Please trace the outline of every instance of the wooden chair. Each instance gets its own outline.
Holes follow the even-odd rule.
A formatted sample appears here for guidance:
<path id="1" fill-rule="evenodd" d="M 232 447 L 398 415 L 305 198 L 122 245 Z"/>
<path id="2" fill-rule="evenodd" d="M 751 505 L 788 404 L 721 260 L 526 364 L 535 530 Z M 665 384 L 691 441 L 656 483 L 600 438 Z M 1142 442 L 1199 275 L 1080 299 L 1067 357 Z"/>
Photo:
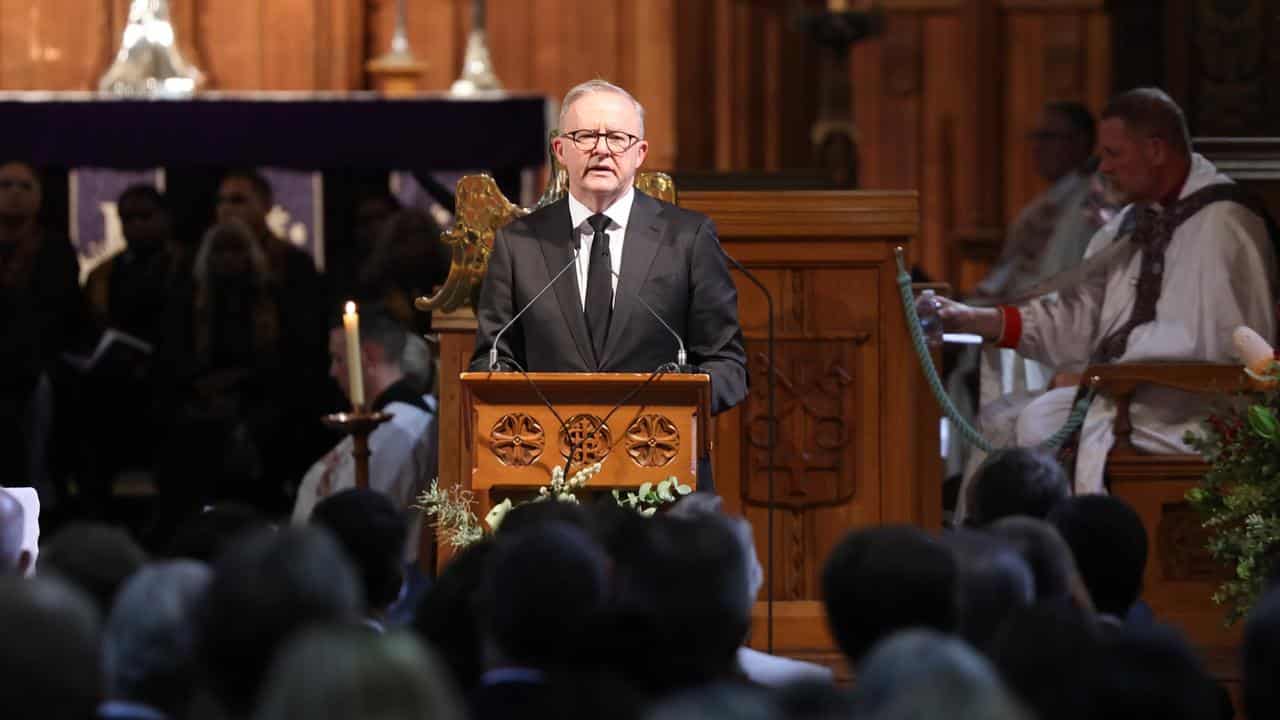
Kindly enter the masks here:
<path id="1" fill-rule="evenodd" d="M 1149 454 L 1132 445 L 1131 399 L 1141 385 L 1154 385 L 1209 395 L 1230 396 L 1249 391 L 1247 379 L 1240 366 L 1199 363 L 1137 363 L 1090 366 L 1085 373 L 1098 393 L 1116 402 L 1115 445 L 1107 457 L 1106 476 L 1111 494 L 1128 502 L 1139 514 L 1146 529 L 1150 548 L 1144 578 L 1143 599 L 1151 606 L 1158 619 L 1178 627 L 1201 652 L 1211 672 L 1238 696 L 1240 626 L 1224 627 L 1225 611 L 1210 598 L 1231 569 L 1212 559 L 1207 549 L 1208 532 L 1202 527 L 1202 518 L 1185 500 L 1186 492 L 1197 484 L 1209 468 L 1197 454 Z"/>

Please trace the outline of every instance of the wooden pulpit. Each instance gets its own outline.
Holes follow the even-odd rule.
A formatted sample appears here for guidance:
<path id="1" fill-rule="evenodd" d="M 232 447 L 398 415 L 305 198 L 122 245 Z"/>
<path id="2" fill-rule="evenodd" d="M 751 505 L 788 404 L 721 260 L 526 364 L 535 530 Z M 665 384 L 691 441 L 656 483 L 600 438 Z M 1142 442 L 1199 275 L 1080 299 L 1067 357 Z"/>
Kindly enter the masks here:
<path id="1" fill-rule="evenodd" d="M 710 455 L 710 433 L 707 426 L 710 403 L 710 379 L 699 374 L 559 373 L 465 372 L 460 377 L 462 412 L 467 421 L 461 442 L 469 459 L 470 487 L 477 502 L 477 514 L 483 518 L 495 501 L 495 490 L 534 490 L 548 484 L 553 467 L 569 468 L 568 476 L 599 461 L 602 470 L 590 481 L 588 489 L 634 489 L 646 482 L 657 483 L 674 475 L 682 484 L 695 485 L 698 461 Z"/>

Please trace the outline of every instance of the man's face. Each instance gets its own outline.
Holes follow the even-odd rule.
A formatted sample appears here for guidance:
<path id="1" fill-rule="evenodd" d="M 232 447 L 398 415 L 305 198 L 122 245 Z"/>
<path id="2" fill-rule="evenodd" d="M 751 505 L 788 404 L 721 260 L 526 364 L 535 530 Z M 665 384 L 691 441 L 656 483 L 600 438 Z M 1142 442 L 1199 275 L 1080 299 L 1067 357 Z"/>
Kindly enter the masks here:
<path id="1" fill-rule="evenodd" d="M 20 163 L 11 163 L 0 166 L 0 217 L 10 220 L 33 220 L 39 211 L 41 200 L 41 191 L 38 181 L 30 167 Z"/>
<path id="2" fill-rule="evenodd" d="M 1080 167 L 1088 157 L 1092 149 L 1086 146 L 1087 140 L 1060 112 L 1044 111 L 1036 128 L 1030 134 L 1031 150 L 1038 174 L 1051 182 L 1055 181 Z"/>
<path id="3" fill-rule="evenodd" d="M 170 233 L 170 221 L 165 211 L 152 200 L 142 196 L 129 196 L 117 208 L 125 240 L 130 247 L 147 249 L 158 248 L 168 240 Z"/>
<path id="4" fill-rule="evenodd" d="M 1136 135 L 1127 128 L 1123 119 L 1117 118 L 1103 119 L 1099 126 L 1101 157 L 1100 172 L 1107 179 L 1119 200 L 1124 203 L 1139 202 L 1154 202 L 1158 200 L 1158 162 L 1162 154 L 1155 145 L 1161 141 Z"/>
<path id="5" fill-rule="evenodd" d="M 219 188 L 217 198 L 217 218 L 219 222 L 226 222 L 230 220 L 238 220 L 259 232 L 266 227 L 266 217 L 270 209 L 263 198 L 258 194 L 249 180 L 238 177 L 229 177 L 223 181 Z"/>
<path id="6" fill-rule="evenodd" d="M 593 148 L 581 149 L 567 137 L 557 136 L 552 143 L 553 150 L 567 171 L 570 192 L 586 205 L 588 199 L 601 201 L 605 206 L 620 196 L 633 184 L 636 173 L 647 155 L 648 142 L 642 139 L 620 152 L 611 149 L 604 138 L 597 138 Z M 618 93 L 601 91 L 582 96 L 572 104 L 566 113 L 561 131 L 567 133 L 583 130 L 605 133 L 620 132 L 639 138 L 641 134 L 639 114 L 631 101 Z"/>

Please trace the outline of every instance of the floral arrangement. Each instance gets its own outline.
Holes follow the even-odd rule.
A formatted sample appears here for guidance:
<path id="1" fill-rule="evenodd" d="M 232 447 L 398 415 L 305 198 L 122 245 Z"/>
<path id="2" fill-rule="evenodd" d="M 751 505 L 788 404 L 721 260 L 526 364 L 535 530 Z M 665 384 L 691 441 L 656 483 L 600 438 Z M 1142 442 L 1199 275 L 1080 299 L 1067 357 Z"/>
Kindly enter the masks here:
<path id="1" fill-rule="evenodd" d="M 1268 573 L 1280 553 L 1280 392 L 1276 388 L 1280 370 L 1268 345 L 1265 352 L 1241 352 L 1247 363 L 1246 372 L 1254 389 L 1261 392 L 1245 405 L 1238 405 L 1208 416 L 1203 435 L 1188 434 L 1186 441 L 1204 457 L 1211 467 L 1198 486 L 1187 492 L 1187 499 L 1205 518 L 1204 525 L 1211 533 L 1208 549 L 1214 558 L 1236 569 L 1233 576 L 1224 581 L 1212 597 L 1216 603 L 1226 606 L 1228 625 L 1245 616 L 1260 596 Z M 1237 331 L 1237 346 L 1241 345 L 1240 331 Z"/>
<path id="2" fill-rule="evenodd" d="M 567 480 L 562 467 L 553 468 L 548 485 L 540 487 L 534 499 L 515 504 L 509 497 L 493 507 L 486 515 L 483 527 L 472 509 L 476 501 L 471 491 L 458 487 L 441 489 L 435 479 L 419 497 L 415 507 L 425 515 L 441 540 L 455 549 L 465 547 L 483 538 L 486 525 L 489 532 L 496 532 L 507 512 L 522 504 L 550 501 L 579 503 L 577 493 L 602 469 L 599 462 L 581 469 Z M 644 516 L 651 516 L 662 506 L 692 492 L 692 488 L 672 476 L 656 484 L 644 483 L 635 492 L 612 490 L 612 497 L 619 506 L 632 509 Z"/>

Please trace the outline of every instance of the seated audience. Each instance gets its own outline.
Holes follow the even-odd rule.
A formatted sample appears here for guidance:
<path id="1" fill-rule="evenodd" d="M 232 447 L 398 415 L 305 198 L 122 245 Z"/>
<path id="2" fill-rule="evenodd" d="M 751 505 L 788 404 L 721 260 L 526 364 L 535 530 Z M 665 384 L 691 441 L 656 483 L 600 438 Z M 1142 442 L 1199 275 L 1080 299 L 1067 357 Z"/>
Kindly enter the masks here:
<path id="1" fill-rule="evenodd" d="M 854 692 L 854 717 L 881 720 L 916 718 L 946 718 L 954 720 L 1032 720 L 1033 716 L 1016 702 L 993 667 L 966 643 L 931 630 L 901 630 L 874 646 L 859 667 L 858 677 Z"/>
<path id="2" fill-rule="evenodd" d="M 428 213 L 415 209 L 406 209 L 394 214 L 385 221 L 371 253 L 361 272 L 360 281 L 363 296 L 380 299 L 394 317 L 417 334 L 430 332 L 430 314 L 416 311 L 412 302 L 418 297 L 431 295 L 436 287 L 443 285 L 450 271 L 451 249 L 439 240 L 443 230 Z"/>
<path id="3" fill-rule="evenodd" d="M 76 586 L 93 600 L 101 616 L 105 617 L 113 605 L 117 592 L 125 583 L 146 561 L 146 554 L 126 532 L 116 527 L 102 524 L 73 524 L 65 527 L 53 535 L 42 550 L 38 570 L 41 575 L 56 575 Z"/>
<path id="4" fill-rule="evenodd" d="M 402 634 L 377 635 L 350 628 L 315 628 L 301 634 L 282 649 L 264 683 L 263 695 L 253 716 L 254 720 L 355 720 L 463 720 L 467 714 L 444 667 L 411 636 Z"/>
<path id="5" fill-rule="evenodd" d="M 920 530 L 905 526 L 885 526 L 850 532 L 836 547 L 826 561 L 822 576 L 822 592 L 829 625 L 837 644 L 855 668 L 873 645 L 896 630 L 915 627 L 929 628 L 944 632 L 953 632 L 958 624 L 955 603 L 958 573 L 954 557 L 947 548 Z"/>
<path id="6" fill-rule="evenodd" d="M 481 621 L 479 612 L 483 582 L 496 547 L 492 539 L 483 539 L 467 547 L 456 554 L 421 600 L 414 618 L 413 628 L 424 644 L 438 652 L 452 675 L 456 686 L 468 696 L 478 688 L 485 667 L 481 652 Z"/>
<path id="7" fill-rule="evenodd" d="M 727 518 L 713 515 L 686 518 L 661 515 L 646 519 L 626 510 L 636 521 L 616 527 L 608 548 L 613 563 L 612 596 L 607 609 L 611 630 L 603 635 L 612 645 L 598 651 L 641 691 L 656 698 L 690 688 L 743 679 L 736 657 L 749 632 L 752 603 L 750 571 L 745 549 Z"/>
<path id="8" fill-rule="evenodd" d="M 1102 640 L 1097 657 L 1084 683 L 1092 692 L 1093 705 L 1088 716 L 1100 720 L 1227 720 L 1233 715 L 1229 698 L 1219 690 L 1188 643 L 1173 630 L 1158 625 L 1142 628 L 1126 627 L 1106 635 Z"/>
<path id="9" fill-rule="evenodd" d="M 1013 546 L 1000 537 L 972 531 L 963 531 L 944 535 L 941 540 L 955 555 L 957 567 L 957 613 L 959 634 L 975 648 L 985 653 L 1001 624 L 1013 609 L 1030 606 L 1035 600 L 1035 588 L 1034 575 L 1029 565 Z"/>
<path id="10" fill-rule="evenodd" d="M 1246 718 L 1280 718 L 1280 684 L 1277 680 L 1280 676 L 1280 591 L 1273 588 L 1262 595 L 1251 612 L 1245 625 L 1242 652 L 1243 688 L 1243 700 Z"/>
<path id="11" fill-rule="evenodd" d="M 422 515 L 411 507 L 429 482 L 437 473 L 437 418 L 436 399 L 404 375 L 400 360 L 408 336 L 404 329 L 386 313 L 375 307 L 361 309 L 360 346 L 364 389 L 372 410 L 390 412 L 392 419 L 378 427 L 369 437 L 369 487 L 386 495 L 403 514 L 409 530 L 405 558 L 410 561 L 416 558 Z M 293 509 L 293 522 L 305 522 L 317 502 L 339 490 L 355 487 L 355 462 L 352 453 L 352 440 L 348 435 L 312 466 L 302 480 Z M 339 325 L 330 334 L 331 375 L 346 393 L 350 394 L 345 332 Z"/>
<path id="12" fill-rule="evenodd" d="M 0 457 L 4 457 L 11 468 L 19 468 L 11 484 L 38 487 L 44 492 L 50 479 L 47 452 L 52 432 L 51 421 L 38 419 L 53 414 L 52 390 L 36 393 L 43 378 L 47 384 L 60 364 L 60 353 L 81 349 L 90 339 L 88 315 L 79 284 L 78 258 L 68 239 L 41 225 L 42 186 L 34 168 L 23 162 L 0 162 L 0 409 Z"/>
<path id="13" fill-rule="evenodd" d="M 0 714 L 16 720 L 85 720 L 92 717 L 101 697 L 99 645 L 99 616 L 90 599 L 71 586 L 53 578 L 34 578 L 0 577 Z"/>
<path id="14" fill-rule="evenodd" d="M 538 717 L 555 716 L 560 701 L 552 675 L 587 663 L 588 633 L 604 604 L 606 589 L 606 557 L 586 533 L 574 527 L 552 523 L 501 537 L 486 570 L 481 593 L 481 623 L 486 670 L 478 687 L 470 696 L 473 716 L 480 720 L 503 718 L 518 713 Z"/>
<path id="15" fill-rule="evenodd" d="M 379 632 L 383 631 L 387 609 L 399 598 L 404 578 L 402 563 L 407 528 L 403 513 L 383 495 L 371 489 L 351 488 L 332 495 L 317 504 L 311 518 L 311 523 L 328 529 L 339 542 L 362 580 L 367 609 L 366 624 Z"/>
<path id="16" fill-rule="evenodd" d="M 1124 620 L 1140 595 L 1148 551 L 1148 541 L 1146 531 L 1137 512 L 1120 498 L 1101 495 L 1088 495 L 1072 498 L 1059 505 L 1048 518 L 1072 550 L 1081 578 L 1088 590 L 1095 608 L 1103 620 L 1118 624 Z"/>
<path id="17" fill-rule="evenodd" d="M 318 422 L 318 416 L 303 418 L 309 387 L 300 373 L 305 351 L 281 306 L 280 288 L 270 272 L 265 255 L 243 223 L 232 222 L 215 226 L 204 237 L 195 261 L 195 286 L 184 302 L 176 303 L 164 344 L 157 350 L 158 422 L 168 435 L 161 442 L 160 488 L 166 513 L 175 518 L 214 500 L 235 499 L 274 513 L 283 504 L 285 476 L 299 466 L 300 454 L 311 450 L 296 443 L 297 422 Z"/>
<path id="18" fill-rule="evenodd" d="M 645 720 L 776 720 L 785 716 L 776 698 L 765 688 L 735 683 L 719 683 L 708 687 L 696 688 L 675 695 L 655 704 L 644 713 Z"/>
<path id="19" fill-rule="evenodd" d="M 1069 497 L 1071 493 L 1068 477 L 1055 457 L 1045 452 L 1028 448 L 1010 448 L 996 451 L 985 460 L 972 477 L 968 485 L 961 490 L 963 524 L 972 527 L 985 527 L 1005 516 L 1025 516 L 1040 519 L 1046 518 L 1055 505 Z"/>
<path id="20" fill-rule="evenodd" d="M 26 518 L 23 505 L 11 494 L 0 488 L 0 577 L 21 577 L 25 575 L 31 563 L 31 553 L 23 548 L 24 532 Z"/>
<path id="21" fill-rule="evenodd" d="M 1089 612 L 1064 604 L 1039 603 L 1028 608 L 1017 609 L 1007 618 L 992 644 L 990 655 L 1006 684 L 1039 720 L 1077 720 L 1094 717 L 1097 707 L 1088 680 L 1093 667 L 1100 659 L 1098 628 Z"/>
<path id="22" fill-rule="evenodd" d="M 764 686 L 780 687 L 802 680 L 831 683 L 833 679 L 833 672 L 825 666 L 758 651 L 744 644 L 737 650 L 737 660 L 740 671 L 751 681 Z M 763 571 L 757 556 L 752 528 L 745 518 L 726 518 L 743 548 L 743 556 L 749 580 L 747 601 L 755 603 L 764 580 Z M 669 512 L 669 516 L 695 519 L 708 516 L 722 517 L 722 498 L 714 493 L 698 492 L 682 498 Z"/>
<path id="23" fill-rule="evenodd" d="M 275 654 L 298 632 L 316 625 L 357 622 L 365 610 L 359 580 L 337 542 L 323 529 L 309 527 L 258 531 L 232 544 L 217 562 L 198 625 L 198 655 L 213 703 L 228 718 L 248 718 Z"/>
<path id="24" fill-rule="evenodd" d="M 250 506 L 233 503 L 221 503 L 200 509 L 181 519 L 179 528 L 165 549 L 165 556 L 172 558 L 183 558 L 211 564 L 217 561 L 225 549 L 240 536 L 269 526 L 268 518 L 260 511 Z"/>
<path id="25" fill-rule="evenodd" d="M 994 523 L 987 529 L 994 535 L 1001 538 L 1022 556 L 1032 571 L 1034 578 L 1035 602 L 1074 607 L 1091 614 L 1094 609 L 1092 601 L 1078 571 L 1074 558 L 1069 547 L 1054 527 L 1043 520 L 1016 516 L 1002 519 Z"/>
<path id="26" fill-rule="evenodd" d="M 207 566 L 193 561 L 171 561 L 143 567 L 126 582 L 107 618 L 103 633 L 103 670 L 108 701 L 97 710 L 100 720 L 155 720 L 160 717 L 185 718 L 196 686 L 195 647 L 196 612 L 211 579 L 211 572 Z"/>

